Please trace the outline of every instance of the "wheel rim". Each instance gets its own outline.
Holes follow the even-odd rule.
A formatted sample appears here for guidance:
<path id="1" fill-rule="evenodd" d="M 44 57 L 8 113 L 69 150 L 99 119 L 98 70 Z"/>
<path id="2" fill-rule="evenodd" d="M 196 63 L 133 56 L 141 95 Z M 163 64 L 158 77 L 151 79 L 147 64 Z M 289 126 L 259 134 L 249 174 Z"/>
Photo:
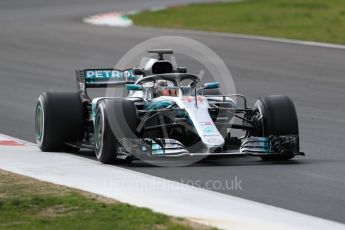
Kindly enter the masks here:
<path id="1" fill-rule="evenodd" d="M 258 103 L 258 102 L 254 105 L 255 109 L 255 110 L 257 114 L 256 120 L 257 124 L 256 123 L 257 127 L 256 125 L 257 130 L 255 131 L 256 133 L 256 135 L 261 136 L 265 136 L 266 134 L 264 124 L 264 114 L 262 110 L 262 109 Z"/>
<path id="2" fill-rule="evenodd" d="M 94 138 L 95 146 L 96 150 L 100 150 L 102 148 L 103 136 L 103 121 L 102 116 L 100 112 L 98 112 L 96 116 L 95 123 L 95 133 Z"/>
<path id="3" fill-rule="evenodd" d="M 35 132 L 36 140 L 39 142 L 43 141 L 42 140 L 44 129 L 44 116 L 42 106 L 40 102 L 38 102 L 36 108 L 35 125 Z"/>

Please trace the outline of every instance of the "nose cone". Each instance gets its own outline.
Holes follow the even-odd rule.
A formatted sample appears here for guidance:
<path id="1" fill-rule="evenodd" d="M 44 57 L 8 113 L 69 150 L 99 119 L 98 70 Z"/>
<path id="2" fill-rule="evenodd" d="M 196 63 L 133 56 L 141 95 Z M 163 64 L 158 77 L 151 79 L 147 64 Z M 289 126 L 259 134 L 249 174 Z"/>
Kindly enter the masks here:
<path id="1" fill-rule="evenodd" d="M 213 137 L 206 137 L 203 139 L 203 143 L 208 147 L 222 147 L 224 145 L 224 141 L 225 142 L 223 137 L 221 136 L 215 136 Z"/>

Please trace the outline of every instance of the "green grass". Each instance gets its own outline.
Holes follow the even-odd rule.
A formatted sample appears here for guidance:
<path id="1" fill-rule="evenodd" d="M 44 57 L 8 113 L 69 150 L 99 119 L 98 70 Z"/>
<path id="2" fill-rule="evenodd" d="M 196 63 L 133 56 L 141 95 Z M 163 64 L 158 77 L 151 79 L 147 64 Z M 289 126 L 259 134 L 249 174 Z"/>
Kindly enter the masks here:
<path id="1" fill-rule="evenodd" d="M 198 229 L 207 227 L 192 223 L 182 219 L 172 218 L 162 214 L 155 213 L 148 209 L 138 208 L 106 198 L 85 192 L 43 182 L 9 173 L 0 170 L 0 229 L 84 229 Z"/>
<path id="2" fill-rule="evenodd" d="M 216 3 L 194 4 L 153 12 L 146 11 L 142 13 L 129 16 L 137 26 L 163 27 L 200 30 L 236 33 L 298 39 L 345 44 L 345 0 L 244 0 L 244 1 L 232 3 Z"/>

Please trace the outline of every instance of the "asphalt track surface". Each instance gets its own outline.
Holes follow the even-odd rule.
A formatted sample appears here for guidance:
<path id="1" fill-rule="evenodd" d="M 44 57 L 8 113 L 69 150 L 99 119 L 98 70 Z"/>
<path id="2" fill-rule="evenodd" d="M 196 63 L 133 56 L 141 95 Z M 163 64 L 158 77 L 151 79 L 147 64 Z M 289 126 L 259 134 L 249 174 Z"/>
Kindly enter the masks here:
<path id="1" fill-rule="evenodd" d="M 63 0 L 59 1 L 31 0 L 1 0 L 0 5 L 0 132 L 9 135 L 30 141 L 34 141 L 34 104 L 40 93 L 47 90 L 58 89 L 75 90 L 74 69 L 86 67 L 111 67 L 124 53 L 135 45 L 149 38 L 164 35 L 178 35 L 193 38 L 203 43 L 212 49 L 223 59 L 230 69 L 235 80 L 237 91 L 247 95 L 251 104 L 260 96 L 275 94 L 284 94 L 290 96 L 295 102 L 299 118 L 302 150 L 306 152 L 306 157 L 278 164 L 266 163 L 251 157 L 202 162 L 186 167 L 152 167 L 142 163 L 136 163 L 126 168 L 178 181 L 182 181 L 203 186 L 210 180 L 218 180 L 224 183 L 237 177 L 242 181 L 240 190 L 217 190 L 220 192 L 296 211 L 345 223 L 345 154 L 344 149 L 345 111 L 344 107 L 345 87 L 345 50 L 240 38 L 164 30 L 135 28 L 120 29 L 91 26 L 82 23 L 82 18 L 90 15 L 116 10 L 126 10 L 139 9 L 162 4 L 159 0 L 143 1 L 139 0 L 131 1 Z M 164 5 L 183 1 L 164 1 Z"/>

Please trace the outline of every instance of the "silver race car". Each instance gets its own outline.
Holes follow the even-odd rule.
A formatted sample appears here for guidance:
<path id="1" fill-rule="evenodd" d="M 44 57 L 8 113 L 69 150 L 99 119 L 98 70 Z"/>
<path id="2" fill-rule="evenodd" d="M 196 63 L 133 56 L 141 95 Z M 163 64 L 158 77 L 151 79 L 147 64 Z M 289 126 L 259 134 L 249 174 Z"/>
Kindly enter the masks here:
<path id="1" fill-rule="evenodd" d="M 91 69 L 77 70 L 76 75 L 77 80 L 78 92 L 45 92 L 39 98 L 36 106 L 35 127 L 36 140 L 39 147 L 42 151 L 62 151 L 73 152 L 83 148 L 93 149 L 97 159 L 104 163 L 111 163 L 118 162 L 122 159 L 129 162 L 135 159 L 159 158 L 208 157 L 222 157 L 234 155 L 249 155 L 258 156 L 265 160 L 288 160 L 297 155 L 304 155 L 299 149 L 299 135 L 297 115 L 292 101 L 286 96 L 277 95 L 259 98 L 253 107 L 248 107 L 246 97 L 240 94 L 232 95 L 221 95 L 218 82 L 213 82 L 201 84 L 198 76 L 188 73 L 186 68 L 174 66 L 169 60 L 165 60 L 163 55 L 172 54 L 172 50 L 150 50 L 149 53 L 157 54 L 158 58 L 153 58 L 136 68 L 124 70 L 108 69 Z M 107 88 L 107 96 L 91 98 L 88 93 L 89 88 Z M 113 96 L 112 91 L 122 92 L 120 96 Z"/>

